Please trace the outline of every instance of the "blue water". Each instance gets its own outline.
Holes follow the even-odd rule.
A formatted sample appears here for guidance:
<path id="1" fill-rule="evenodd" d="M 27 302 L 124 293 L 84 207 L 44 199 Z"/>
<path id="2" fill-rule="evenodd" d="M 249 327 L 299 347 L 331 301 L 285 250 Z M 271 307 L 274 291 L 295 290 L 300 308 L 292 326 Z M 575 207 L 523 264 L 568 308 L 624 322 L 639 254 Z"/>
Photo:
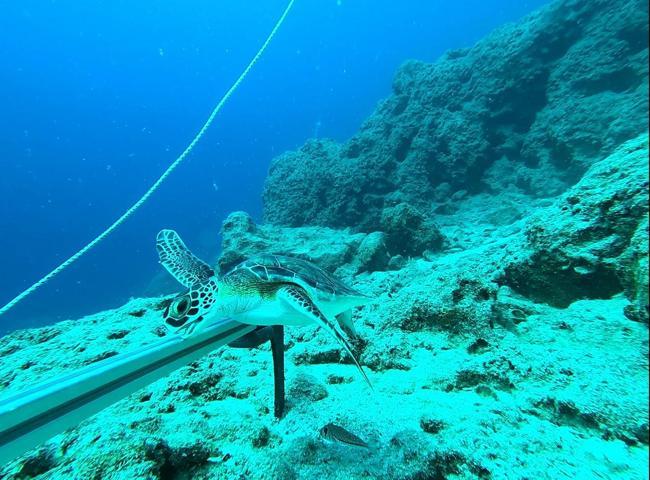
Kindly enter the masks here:
<path id="1" fill-rule="evenodd" d="M 0 7 L 0 139 L 0 304 L 6 302 L 92 239 L 139 197 L 192 138 L 213 107 L 262 42 L 285 6 L 284 0 L 258 2 L 224 1 L 78 1 L 1 2 Z M 543 4 L 544 0 L 472 0 L 468 2 L 360 0 L 298 0 L 291 15 L 266 53 L 189 159 L 136 215 L 99 247 L 2 318 L 0 331 L 45 324 L 115 306 L 132 296 L 156 293 L 166 285 L 150 282 L 160 272 L 153 240 L 159 228 L 176 228 L 196 253 L 212 261 L 218 253 L 220 222 L 232 210 L 245 210 L 261 221 L 261 190 L 271 158 L 315 136 L 344 140 L 353 134 L 378 101 L 390 93 L 391 80 L 398 65 L 411 57 L 431 62 L 448 49 L 469 46 L 500 24 L 517 19 Z"/>

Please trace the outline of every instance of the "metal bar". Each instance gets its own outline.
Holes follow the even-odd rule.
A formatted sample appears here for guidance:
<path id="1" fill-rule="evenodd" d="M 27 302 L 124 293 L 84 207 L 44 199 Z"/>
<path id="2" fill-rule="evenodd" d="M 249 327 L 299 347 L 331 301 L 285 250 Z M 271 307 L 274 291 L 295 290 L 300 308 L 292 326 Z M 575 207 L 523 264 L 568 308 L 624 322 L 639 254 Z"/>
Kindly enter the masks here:
<path id="1" fill-rule="evenodd" d="M 284 365 L 284 329 L 283 325 L 276 325 L 272 327 L 271 343 L 274 373 L 274 416 L 279 419 L 283 417 L 285 405 L 285 388 Z"/>
<path id="2" fill-rule="evenodd" d="M 272 326 L 258 327 L 253 331 L 228 344 L 231 348 L 254 348 L 270 340 L 273 360 L 274 380 L 274 416 L 279 419 L 284 415 L 285 401 L 284 351 L 284 328 L 281 324 Z"/>
<path id="3" fill-rule="evenodd" d="M 238 323 L 229 319 L 221 319 L 195 335 L 184 337 L 177 335 L 141 348 L 135 351 L 115 356 L 79 370 L 44 382 L 8 398 L 0 401 L 0 464 L 6 463 L 68 428 L 74 427 L 87 418 L 169 373 L 252 331 L 255 327 Z"/>

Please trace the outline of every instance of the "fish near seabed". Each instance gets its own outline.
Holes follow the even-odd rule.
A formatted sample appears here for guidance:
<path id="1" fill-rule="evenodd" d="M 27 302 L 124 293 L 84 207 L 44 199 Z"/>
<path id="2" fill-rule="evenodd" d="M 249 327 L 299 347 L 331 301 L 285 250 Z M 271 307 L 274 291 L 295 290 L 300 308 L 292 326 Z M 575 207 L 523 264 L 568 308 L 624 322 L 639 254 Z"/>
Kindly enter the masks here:
<path id="1" fill-rule="evenodd" d="M 348 445 L 366 448 L 370 446 L 363 440 L 354 434 L 339 426 L 333 423 L 329 423 L 320 429 L 319 433 L 323 438 Z"/>

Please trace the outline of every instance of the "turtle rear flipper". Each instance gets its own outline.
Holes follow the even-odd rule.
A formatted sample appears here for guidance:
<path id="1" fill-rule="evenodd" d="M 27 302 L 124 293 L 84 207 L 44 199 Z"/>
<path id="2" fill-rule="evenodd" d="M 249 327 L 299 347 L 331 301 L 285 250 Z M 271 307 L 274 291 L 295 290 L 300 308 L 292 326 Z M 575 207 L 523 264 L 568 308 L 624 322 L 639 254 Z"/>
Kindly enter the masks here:
<path id="1" fill-rule="evenodd" d="M 337 315 L 336 318 L 340 327 L 350 338 L 353 341 L 359 337 L 354 326 L 352 318 L 352 311 L 353 310 L 349 309 Z"/>
<path id="2" fill-rule="evenodd" d="M 344 348 L 353 361 L 366 382 L 372 390 L 372 385 L 367 376 L 352 351 L 352 349 L 337 325 L 329 320 L 320 310 L 316 304 L 311 299 L 305 290 L 301 287 L 297 285 L 288 285 L 279 289 L 277 294 L 278 298 L 284 301 L 288 305 L 300 313 L 308 317 L 315 323 L 321 327 L 336 339 Z"/>
<path id="3" fill-rule="evenodd" d="M 160 262 L 167 270 L 172 275 L 182 284 L 188 288 L 198 283 L 202 283 L 208 280 L 215 275 L 214 270 L 207 264 L 192 254 L 178 235 L 174 230 L 164 229 L 159 232 L 156 238 L 156 246 L 159 256 Z"/>

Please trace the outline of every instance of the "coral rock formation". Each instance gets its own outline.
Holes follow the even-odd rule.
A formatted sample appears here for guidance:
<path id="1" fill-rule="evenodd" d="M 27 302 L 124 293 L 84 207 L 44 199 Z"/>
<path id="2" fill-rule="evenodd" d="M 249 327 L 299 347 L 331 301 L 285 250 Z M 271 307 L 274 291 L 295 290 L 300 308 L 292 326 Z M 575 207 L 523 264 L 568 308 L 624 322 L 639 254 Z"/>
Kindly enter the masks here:
<path id="1" fill-rule="evenodd" d="M 315 225 L 358 228 L 363 231 L 379 230 L 384 209 L 406 201 L 427 216 L 442 192 L 500 190 L 511 183 L 527 194 L 540 197 L 556 195 L 578 180 L 593 162 L 610 154 L 620 144 L 647 129 L 648 107 L 648 4 L 639 0 L 584 0 L 554 2 L 521 22 L 501 28 L 471 48 L 452 51 L 433 64 L 414 61 L 406 62 L 395 76 L 392 95 L 383 101 L 354 137 L 342 145 L 326 140 L 311 140 L 297 151 L 285 153 L 273 161 L 264 190 L 265 220 L 271 223 L 290 226 Z"/>

